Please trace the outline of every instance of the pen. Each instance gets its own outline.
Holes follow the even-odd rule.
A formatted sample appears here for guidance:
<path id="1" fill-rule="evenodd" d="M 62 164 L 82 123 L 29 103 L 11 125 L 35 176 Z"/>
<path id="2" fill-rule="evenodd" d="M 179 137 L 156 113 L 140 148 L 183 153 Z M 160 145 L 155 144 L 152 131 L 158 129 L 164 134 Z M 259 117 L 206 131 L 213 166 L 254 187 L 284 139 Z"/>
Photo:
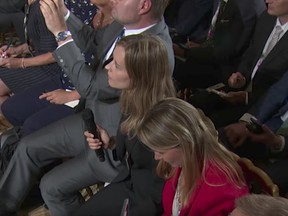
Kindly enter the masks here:
<path id="1" fill-rule="evenodd" d="M 8 42 L 7 46 L 3 51 L 2 55 L 1 56 L 3 59 L 5 56 L 5 54 L 4 53 L 9 49 L 12 44 L 12 37 L 11 37 Z"/>

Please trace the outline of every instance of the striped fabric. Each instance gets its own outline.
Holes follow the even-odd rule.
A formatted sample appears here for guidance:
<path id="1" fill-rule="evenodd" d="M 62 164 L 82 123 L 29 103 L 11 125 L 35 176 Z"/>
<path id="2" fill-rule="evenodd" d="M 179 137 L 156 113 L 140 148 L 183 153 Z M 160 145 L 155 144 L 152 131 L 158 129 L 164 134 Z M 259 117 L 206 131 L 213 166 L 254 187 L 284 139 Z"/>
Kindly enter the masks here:
<path id="1" fill-rule="evenodd" d="M 36 67 L 30 67 L 23 69 L 22 68 L 14 69 L 0 68 L 0 77 L 9 88 L 12 92 L 16 94 L 41 82 L 47 79 L 54 77 L 56 74 L 63 73 L 61 68 L 57 63 L 53 63 L 48 65 Z M 40 10 L 39 0 L 37 0 L 32 4 L 30 5 L 28 17 L 27 22 L 27 29 L 28 39 L 33 49 L 33 55 L 36 56 L 49 52 L 53 52 L 57 47 L 57 43 L 53 34 L 47 29 L 44 18 Z"/>

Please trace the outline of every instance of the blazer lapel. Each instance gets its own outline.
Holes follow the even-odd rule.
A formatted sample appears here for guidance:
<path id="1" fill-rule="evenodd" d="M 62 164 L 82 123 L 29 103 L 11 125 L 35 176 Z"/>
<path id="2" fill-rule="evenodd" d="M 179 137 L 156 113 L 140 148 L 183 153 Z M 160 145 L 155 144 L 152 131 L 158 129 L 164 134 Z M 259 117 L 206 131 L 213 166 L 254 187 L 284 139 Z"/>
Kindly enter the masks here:
<path id="1" fill-rule="evenodd" d="M 257 43 L 257 51 L 258 51 L 256 56 L 259 56 L 259 58 L 255 60 L 258 61 L 262 54 L 263 50 L 270 35 L 273 30 L 274 26 L 275 26 L 276 18 L 273 17 L 271 20 L 271 17 L 267 17 L 270 19 L 267 19 L 266 24 L 266 28 L 263 28 L 263 30 L 262 35 L 258 35 L 258 38 L 254 38 L 254 40 L 258 40 L 254 42 Z M 269 56 L 269 53 L 268 55 L 266 58 Z"/>
<path id="2" fill-rule="evenodd" d="M 107 29 L 107 30 L 103 36 L 104 37 L 106 37 L 102 40 L 106 40 L 104 42 L 105 45 L 103 47 L 103 52 L 101 56 L 101 59 L 104 59 L 107 53 L 112 45 L 115 41 L 118 36 L 120 35 L 123 28 L 124 27 L 115 21 L 111 24 L 110 25 L 112 26 L 108 26 Z"/>
<path id="3" fill-rule="evenodd" d="M 264 60 L 263 63 L 269 63 L 274 57 L 279 56 L 280 53 L 284 50 L 288 49 L 287 43 L 288 37 L 288 31 L 285 32 L 285 33 L 274 47 Z"/>

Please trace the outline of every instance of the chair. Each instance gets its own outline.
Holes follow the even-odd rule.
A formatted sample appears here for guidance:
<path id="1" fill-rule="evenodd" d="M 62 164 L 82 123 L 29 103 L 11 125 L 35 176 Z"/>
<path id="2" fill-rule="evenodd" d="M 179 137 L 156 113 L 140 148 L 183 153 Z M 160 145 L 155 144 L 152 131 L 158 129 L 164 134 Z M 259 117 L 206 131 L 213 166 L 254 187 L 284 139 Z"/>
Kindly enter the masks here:
<path id="1" fill-rule="evenodd" d="M 245 178 L 249 186 L 250 193 L 254 193 L 258 194 L 260 193 L 270 195 L 274 197 L 280 196 L 279 195 L 279 189 L 277 185 L 273 183 L 273 182 L 269 176 L 263 170 L 258 167 L 254 165 L 252 161 L 246 158 L 241 157 L 237 156 L 237 161 L 243 172 Z"/>

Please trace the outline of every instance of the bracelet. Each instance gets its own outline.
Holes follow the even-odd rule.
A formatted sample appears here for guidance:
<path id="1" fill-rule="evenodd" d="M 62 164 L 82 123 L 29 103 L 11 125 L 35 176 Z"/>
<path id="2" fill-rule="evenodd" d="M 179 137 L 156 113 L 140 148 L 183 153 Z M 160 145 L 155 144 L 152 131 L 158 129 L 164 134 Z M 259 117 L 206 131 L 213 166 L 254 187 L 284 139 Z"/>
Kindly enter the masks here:
<path id="1" fill-rule="evenodd" d="M 26 68 L 24 64 L 24 59 L 23 57 L 21 63 L 22 69 L 25 69 Z"/>

